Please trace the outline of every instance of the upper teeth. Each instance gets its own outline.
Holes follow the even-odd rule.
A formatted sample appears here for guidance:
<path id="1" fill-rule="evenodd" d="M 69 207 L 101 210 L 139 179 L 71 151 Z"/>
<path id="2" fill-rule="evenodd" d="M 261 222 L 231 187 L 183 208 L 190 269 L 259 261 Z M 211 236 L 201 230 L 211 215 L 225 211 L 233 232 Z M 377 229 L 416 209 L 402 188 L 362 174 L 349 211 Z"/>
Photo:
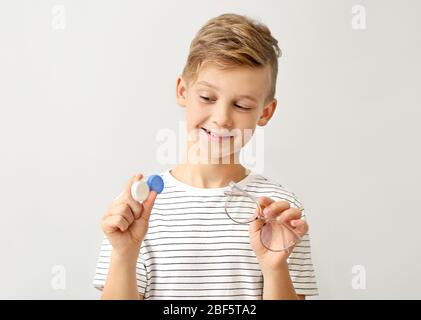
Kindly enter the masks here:
<path id="1" fill-rule="evenodd" d="M 225 137 L 229 137 L 229 135 L 220 135 L 208 130 L 204 128 L 206 131 L 206 132 L 215 137 L 220 137 L 224 138 Z"/>

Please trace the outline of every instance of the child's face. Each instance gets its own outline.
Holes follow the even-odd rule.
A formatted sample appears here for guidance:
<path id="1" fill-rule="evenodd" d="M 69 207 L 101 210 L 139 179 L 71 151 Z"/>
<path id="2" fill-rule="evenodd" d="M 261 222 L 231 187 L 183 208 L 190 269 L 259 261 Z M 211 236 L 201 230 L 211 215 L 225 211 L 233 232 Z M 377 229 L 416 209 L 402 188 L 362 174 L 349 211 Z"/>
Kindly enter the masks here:
<path id="1" fill-rule="evenodd" d="M 270 67 L 258 68 L 237 67 L 229 70 L 220 70 L 211 64 L 207 64 L 200 71 L 196 81 L 188 86 L 181 75 L 177 81 L 177 102 L 186 109 L 187 130 L 189 137 L 193 137 L 189 142 L 190 147 L 195 145 L 204 150 L 208 150 L 208 155 L 212 158 L 225 158 L 229 155 L 237 155 L 241 149 L 251 138 L 257 125 L 264 126 L 272 116 L 276 106 L 276 99 L 265 104 L 265 100 L 268 94 L 270 86 Z M 210 130 L 215 134 L 209 134 Z"/>

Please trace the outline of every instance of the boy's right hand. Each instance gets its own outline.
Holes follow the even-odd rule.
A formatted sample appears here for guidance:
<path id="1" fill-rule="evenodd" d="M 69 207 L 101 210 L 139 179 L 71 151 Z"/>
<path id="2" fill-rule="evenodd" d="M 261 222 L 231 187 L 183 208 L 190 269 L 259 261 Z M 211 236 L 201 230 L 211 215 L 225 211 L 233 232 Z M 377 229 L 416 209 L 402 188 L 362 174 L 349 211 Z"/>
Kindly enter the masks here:
<path id="1" fill-rule="evenodd" d="M 157 195 L 156 191 L 151 191 L 147 199 L 142 204 L 133 199 L 131 195 L 131 187 L 134 182 L 142 179 L 143 175 L 139 174 L 130 179 L 127 184 L 123 193 L 110 204 L 102 220 L 102 229 L 112 246 L 114 254 L 122 256 L 139 254 L 140 247 L 147 232 L 148 228 L 149 219 L 153 205 Z"/>

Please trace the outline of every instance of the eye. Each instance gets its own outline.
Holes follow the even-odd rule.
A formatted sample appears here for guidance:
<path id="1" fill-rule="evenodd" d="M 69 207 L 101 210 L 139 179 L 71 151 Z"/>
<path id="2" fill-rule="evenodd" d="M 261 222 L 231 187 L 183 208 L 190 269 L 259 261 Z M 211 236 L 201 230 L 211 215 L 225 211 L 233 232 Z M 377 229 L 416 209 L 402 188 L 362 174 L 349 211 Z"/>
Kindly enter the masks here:
<path id="1" fill-rule="evenodd" d="M 200 96 L 201 99 L 206 102 L 210 102 L 211 101 L 209 97 L 204 96 Z"/>
<path id="2" fill-rule="evenodd" d="M 244 110 L 246 111 L 252 109 L 250 108 L 241 106 L 237 104 L 234 105 L 239 109 Z"/>

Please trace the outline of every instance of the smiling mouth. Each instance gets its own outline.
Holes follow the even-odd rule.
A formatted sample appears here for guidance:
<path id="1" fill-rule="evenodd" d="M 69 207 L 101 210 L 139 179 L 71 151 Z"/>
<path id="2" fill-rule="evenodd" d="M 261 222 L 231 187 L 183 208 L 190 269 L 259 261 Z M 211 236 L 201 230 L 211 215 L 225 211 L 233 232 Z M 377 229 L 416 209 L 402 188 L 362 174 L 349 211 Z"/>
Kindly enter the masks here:
<path id="1" fill-rule="evenodd" d="M 203 127 L 200 128 L 211 138 L 221 140 L 229 139 L 234 137 L 231 135 L 219 135 L 212 132 Z"/>

